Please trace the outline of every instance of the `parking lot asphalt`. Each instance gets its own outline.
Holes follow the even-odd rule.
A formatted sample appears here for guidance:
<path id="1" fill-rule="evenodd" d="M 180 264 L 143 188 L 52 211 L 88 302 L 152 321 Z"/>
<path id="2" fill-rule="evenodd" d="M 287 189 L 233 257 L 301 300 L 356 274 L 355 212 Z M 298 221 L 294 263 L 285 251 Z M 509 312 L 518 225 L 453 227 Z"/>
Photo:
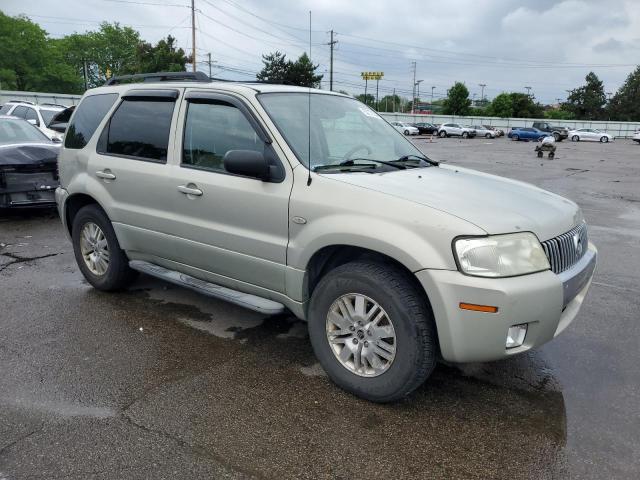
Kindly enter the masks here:
<path id="1" fill-rule="evenodd" d="M 405 401 L 388 405 L 371 404 L 343 392 L 330 383 L 314 359 L 304 324 L 288 315 L 265 317 L 144 276 L 128 292 L 107 294 L 92 289 L 82 278 L 55 212 L 25 212 L 0 216 L 0 479 L 231 478 L 504 478 L 566 479 L 639 478 L 640 462 L 640 146 L 623 139 L 610 144 L 561 142 L 555 160 L 535 158 L 533 143 L 478 139 L 417 139 L 413 140 L 430 158 L 530 182 L 575 200 L 582 206 L 600 255 L 596 276 L 580 315 L 561 336 L 538 350 L 505 361 L 461 366 L 440 364 L 426 384 Z"/>

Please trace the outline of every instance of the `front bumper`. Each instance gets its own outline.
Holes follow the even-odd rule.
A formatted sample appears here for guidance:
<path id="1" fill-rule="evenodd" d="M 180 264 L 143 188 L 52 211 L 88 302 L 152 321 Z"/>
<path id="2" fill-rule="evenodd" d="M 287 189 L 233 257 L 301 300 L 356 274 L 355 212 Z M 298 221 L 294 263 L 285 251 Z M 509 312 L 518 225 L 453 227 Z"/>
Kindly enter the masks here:
<path id="1" fill-rule="evenodd" d="M 590 243 L 588 250 L 579 262 L 570 269 L 557 275 L 550 271 L 508 278 L 492 279 L 467 276 L 457 271 L 445 270 L 423 270 L 415 273 L 429 297 L 436 322 L 442 356 L 445 360 L 458 363 L 490 361 L 505 358 L 544 344 L 562 332 L 575 318 L 583 302 L 593 277 L 597 260 L 597 249 Z M 527 323 L 528 328 L 524 343 L 518 347 L 507 349 L 505 345 L 508 327 Z M 459 309 L 460 302 L 482 305 L 498 306 L 498 313 L 486 313 Z"/>

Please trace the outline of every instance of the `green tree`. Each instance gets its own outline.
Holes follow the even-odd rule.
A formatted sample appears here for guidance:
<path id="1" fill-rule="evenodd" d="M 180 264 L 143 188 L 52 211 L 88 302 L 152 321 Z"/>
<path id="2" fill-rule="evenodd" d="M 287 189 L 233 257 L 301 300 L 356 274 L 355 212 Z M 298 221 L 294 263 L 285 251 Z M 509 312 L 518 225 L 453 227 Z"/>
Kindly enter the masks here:
<path id="1" fill-rule="evenodd" d="M 487 114 L 491 116 L 504 118 L 508 118 L 513 116 L 513 104 L 511 94 L 503 92 L 496 96 L 492 101 L 487 108 Z"/>
<path id="2" fill-rule="evenodd" d="M 585 78 L 586 83 L 582 86 L 572 90 L 565 104 L 567 110 L 573 113 L 577 119 L 590 120 L 596 120 L 604 118 L 604 107 L 606 103 L 606 97 L 603 83 L 594 72 L 589 72 Z"/>
<path id="3" fill-rule="evenodd" d="M 640 65 L 627 78 L 625 82 L 612 98 L 608 107 L 608 113 L 611 119 L 619 121 L 640 121 Z"/>
<path id="4" fill-rule="evenodd" d="M 526 94 L 517 92 L 503 92 L 495 97 L 486 109 L 486 114 L 490 116 L 505 118 L 539 118 L 543 116 L 544 112 L 543 107 L 538 103 L 534 102 L 533 98 Z"/>
<path id="5" fill-rule="evenodd" d="M 286 82 L 289 69 L 290 62 L 286 60 L 286 55 L 277 51 L 272 53 L 262 56 L 262 61 L 264 66 L 260 72 L 256 76 L 257 80 L 266 82 L 282 84 Z"/>
<path id="6" fill-rule="evenodd" d="M 471 102 L 469 98 L 469 92 L 466 86 L 460 82 L 456 82 L 448 92 L 448 96 L 444 101 L 444 105 L 443 113 L 449 115 L 468 115 L 470 110 Z"/>
<path id="7" fill-rule="evenodd" d="M 317 75 L 315 72 L 319 65 L 314 65 L 306 53 L 304 53 L 294 62 L 289 62 L 287 76 L 286 75 L 287 84 L 313 88 L 317 88 L 324 75 Z"/>
<path id="8" fill-rule="evenodd" d="M 47 62 L 47 39 L 46 32 L 36 24 L 24 17 L 11 17 L 0 12 L 0 79 L 4 89 L 31 90 L 37 88 L 40 75 Z"/>
<path id="9" fill-rule="evenodd" d="M 558 109 L 550 109 L 544 111 L 544 118 L 548 119 L 559 120 L 572 120 L 575 118 L 572 112 L 567 111 L 562 108 Z"/>
<path id="10" fill-rule="evenodd" d="M 403 112 L 408 100 L 403 98 L 396 94 L 397 95 L 387 95 L 379 99 L 379 106 L 378 111 L 383 112 Z"/>
<path id="11" fill-rule="evenodd" d="M 361 102 L 372 107 L 376 106 L 375 105 L 375 96 L 371 94 L 367 93 L 366 95 L 364 94 L 359 94 L 358 96 L 357 94 L 355 98 Z"/>
<path id="12" fill-rule="evenodd" d="M 151 44 L 143 41 L 138 44 L 136 52 L 135 64 L 128 65 L 124 67 L 124 72 L 133 74 L 138 73 L 145 73 L 166 71 L 173 72 L 185 71 L 186 67 L 186 63 L 191 61 L 182 48 L 177 48 L 175 38 L 170 35 L 166 39 L 162 39 L 154 46 Z"/>

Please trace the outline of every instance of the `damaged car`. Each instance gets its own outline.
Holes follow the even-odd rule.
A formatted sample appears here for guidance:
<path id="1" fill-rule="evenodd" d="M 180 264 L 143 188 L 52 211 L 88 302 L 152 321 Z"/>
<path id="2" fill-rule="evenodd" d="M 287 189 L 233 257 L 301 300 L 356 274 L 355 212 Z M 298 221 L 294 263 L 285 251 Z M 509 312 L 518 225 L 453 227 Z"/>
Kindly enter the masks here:
<path id="1" fill-rule="evenodd" d="M 24 119 L 7 116 L 0 116 L 0 209 L 23 207 L 46 207 L 55 205 L 55 198 L 54 193 L 59 184 L 57 165 L 57 159 L 60 144 L 52 141 L 38 129 Z"/>

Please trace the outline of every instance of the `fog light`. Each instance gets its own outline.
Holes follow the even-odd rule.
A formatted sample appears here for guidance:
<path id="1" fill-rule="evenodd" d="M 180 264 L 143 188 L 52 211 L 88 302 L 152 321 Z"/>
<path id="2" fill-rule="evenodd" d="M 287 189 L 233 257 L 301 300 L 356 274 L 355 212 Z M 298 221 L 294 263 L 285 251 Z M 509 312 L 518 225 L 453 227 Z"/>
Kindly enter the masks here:
<path id="1" fill-rule="evenodd" d="M 506 342 L 506 347 L 507 349 L 521 346 L 524 342 L 527 331 L 528 324 L 521 324 L 510 326 L 507 333 Z"/>

